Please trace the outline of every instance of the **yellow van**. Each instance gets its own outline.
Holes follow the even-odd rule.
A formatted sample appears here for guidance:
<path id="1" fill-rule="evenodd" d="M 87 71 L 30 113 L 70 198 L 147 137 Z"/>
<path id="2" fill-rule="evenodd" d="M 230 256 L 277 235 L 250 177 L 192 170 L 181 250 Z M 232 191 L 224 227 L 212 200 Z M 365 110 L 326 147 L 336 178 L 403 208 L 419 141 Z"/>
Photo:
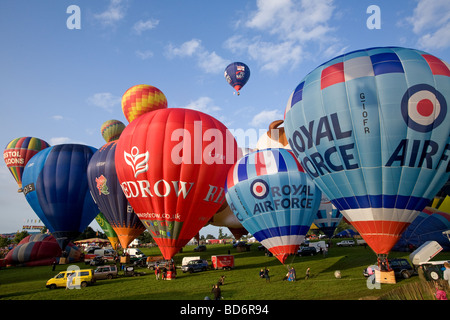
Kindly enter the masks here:
<path id="1" fill-rule="evenodd" d="M 67 287 L 67 278 L 69 275 L 72 276 L 71 288 L 75 288 L 86 287 L 89 283 L 89 285 L 95 283 L 95 279 L 94 274 L 92 269 L 84 269 L 80 270 L 73 270 L 63 271 L 47 281 L 46 286 L 47 288 L 54 289 L 58 287 Z"/>

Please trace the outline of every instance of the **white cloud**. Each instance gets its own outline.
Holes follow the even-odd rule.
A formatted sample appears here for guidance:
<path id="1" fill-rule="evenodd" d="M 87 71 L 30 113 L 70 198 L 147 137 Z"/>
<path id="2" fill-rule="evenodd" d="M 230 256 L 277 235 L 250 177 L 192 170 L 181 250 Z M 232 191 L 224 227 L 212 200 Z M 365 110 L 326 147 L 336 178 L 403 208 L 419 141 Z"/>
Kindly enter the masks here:
<path id="1" fill-rule="evenodd" d="M 209 97 L 205 96 L 201 97 L 196 100 L 192 101 L 185 106 L 185 108 L 200 111 L 206 113 L 210 113 L 221 110 L 221 108 L 215 105 L 213 99 Z"/>
<path id="2" fill-rule="evenodd" d="M 51 117 L 53 118 L 51 119 L 58 121 L 63 120 L 63 116 L 59 115 L 55 115 Z"/>
<path id="3" fill-rule="evenodd" d="M 97 93 L 93 95 L 87 99 L 87 103 L 91 105 L 99 107 L 111 112 L 113 108 L 114 107 L 121 103 L 121 97 L 114 96 L 114 95 L 108 92 L 103 92 L 105 93 Z"/>
<path id="4" fill-rule="evenodd" d="M 278 110 L 264 110 L 266 111 L 262 111 L 254 116 L 250 124 L 254 127 L 260 127 L 261 125 L 265 128 L 269 126 L 270 123 L 276 120 L 283 119 L 284 115 Z"/>
<path id="5" fill-rule="evenodd" d="M 262 65 L 261 69 L 276 72 L 287 66 L 296 67 L 302 60 L 305 45 L 317 44 L 319 49 L 317 51 L 322 54 L 322 48 L 328 48 L 340 42 L 333 34 L 334 30 L 328 23 L 336 13 L 333 0 L 318 0 L 314 1 L 304 0 L 258 0 L 256 10 L 252 12 L 239 23 L 241 27 L 239 36 L 234 35 L 225 42 L 225 46 L 234 53 L 245 51 L 254 59 Z"/>
<path id="6" fill-rule="evenodd" d="M 150 19 L 146 21 L 139 20 L 141 21 L 136 22 L 133 27 L 134 31 L 138 34 L 140 34 L 145 31 L 153 29 L 159 24 L 159 20 L 154 19 Z"/>
<path id="7" fill-rule="evenodd" d="M 66 137 L 55 137 L 51 138 L 49 143 L 52 147 L 54 145 L 63 144 L 72 143 L 72 140 L 70 138 Z"/>
<path id="8" fill-rule="evenodd" d="M 424 49 L 436 49 L 450 47 L 450 39 L 449 35 L 450 25 L 450 2 L 447 0 L 419 0 L 415 8 L 411 17 L 407 17 L 406 20 L 413 28 L 412 29 L 415 34 L 419 36 L 418 43 L 419 46 Z"/>
<path id="9" fill-rule="evenodd" d="M 102 24 L 108 26 L 112 25 L 121 20 L 124 18 L 126 10 L 122 0 L 111 0 L 109 4 L 107 9 L 103 12 L 99 14 L 94 15 L 95 18 L 99 20 Z"/>
<path id="10" fill-rule="evenodd" d="M 192 57 L 197 60 L 197 64 L 204 72 L 209 73 L 221 73 L 229 63 L 229 61 L 219 56 L 215 51 L 211 52 L 205 49 L 201 44 L 201 40 L 197 39 L 193 39 L 183 43 L 179 47 L 173 46 L 171 43 L 167 48 L 167 55 L 169 58 L 180 57 Z"/>
<path id="11" fill-rule="evenodd" d="M 137 50 L 136 53 L 136 54 L 140 59 L 145 60 L 150 58 L 154 55 L 152 51 L 148 50 L 144 51 Z"/>
<path id="12" fill-rule="evenodd" d="M 203 50 L 201 46 L 201 40 L 196 39 L 192 39 L 183 43 L 180 47 L 174 47 L 171 43 L 168 47 L 168 53 L 169 57 L 180 56 L 178 57 L 192 56 L 196 53 Z"/>

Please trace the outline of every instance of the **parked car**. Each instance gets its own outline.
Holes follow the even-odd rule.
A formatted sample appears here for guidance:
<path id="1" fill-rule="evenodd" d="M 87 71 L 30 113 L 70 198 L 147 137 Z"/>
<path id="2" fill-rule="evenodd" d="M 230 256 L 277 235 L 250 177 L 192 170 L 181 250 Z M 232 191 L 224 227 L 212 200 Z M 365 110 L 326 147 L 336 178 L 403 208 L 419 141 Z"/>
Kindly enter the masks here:
<path id="1" fill-rule="evenodd" d="M 342 247 L 346 246 L 350 246 L 351 247 L 355 245 L 355 242 L 352 240 L 344 240 L 342 241 L 337 243 L 337 246 Z"/>
<path id="2" fill-rule="evenodd" d="M 195 249 L 194 247 L 194 252 L 201 252 L 206 251 L 206 246 L 204 245 L 201 245 L 197 246 Z"/>
<path id="3" fill-rule="evenodd" d="M 407 259 L 388 259 L 388 261 L 389 265 L 394 272 L 396 277 L 397 278 L 409 279 L 411 276 L 415 274 L 415 271 Z M 363 276 L 368 277 L 373 274 L 374 274 L 374 269 L 378 269 L 378 266 L 375 264 L 370 266 L 363 271 Z"/>
<path id="4" fill-rule="evenodd" d="M 105 266 L 101 266 L 97 268 L 94 272 L 94 276 L 96 280 L 109 279 L 116 278 L 118 273 L 116 265 L 107 265 Z"/>
<path id="5" fill-rule="evenodd" d="M 92 266 L 100 266 L 105 264 L 105 260 L 104 257 L 100 256 L 95 256 L 94 258 L 90 260 L 89 264 Z"/>
<path id="6" fill-rule="evenodd" d="M 181 267 L 183 273 L 187 272 L 194 273 L 192 272 L 202 271 L 206 271 L 209 267 L 208 262 L 205 260 L 200 259 L 198 260 L 192 260 L 186 265 Z"/>
<path id="7" fill-rule="evenodd" d="M 315 247 L 300 247 L 298 251 L 298 255 L 301 256 L 309 256 L 316 255 L 317 253 L 317 251 Z"/>
<path id="8" fill-rule="evenodd" d="M 68 275 L 74 275 L 72 282 L 72 286 L 76 286 L 85 287 L 90 284 L 94 284 L 96 280 L 93 274 L 93 270 L 89 269 L 81 269 L 83 270 L 69 271 L 63 271 L 59 273 L 54 277 L 48 280 L 46 284 L 46 288 L 54 289 L 60 287 L 66 287 L 67 283 L 67 279 Z"/>

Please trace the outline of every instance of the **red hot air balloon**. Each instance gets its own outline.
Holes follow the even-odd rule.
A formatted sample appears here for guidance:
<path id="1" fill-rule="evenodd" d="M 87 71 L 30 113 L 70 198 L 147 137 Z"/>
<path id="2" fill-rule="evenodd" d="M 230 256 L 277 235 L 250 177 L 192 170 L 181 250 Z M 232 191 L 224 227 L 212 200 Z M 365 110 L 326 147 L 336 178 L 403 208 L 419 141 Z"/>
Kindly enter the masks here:
<path id="1" fill-rule="evenodd" d="M 170 260 L 205 225 L 221 206 L 225 198 L 224 185 L 228 170 L 237 159 L 237 144 L 233 136 L 221 122 L 206 114 L 195 110 L 175 108 L 167 108 L 158 110 L 142 115 L 127 126 L 118 141 L 115 157 L 117 174 L 125 195 L 138 216 L 154 238 L 165 258 Z"/>

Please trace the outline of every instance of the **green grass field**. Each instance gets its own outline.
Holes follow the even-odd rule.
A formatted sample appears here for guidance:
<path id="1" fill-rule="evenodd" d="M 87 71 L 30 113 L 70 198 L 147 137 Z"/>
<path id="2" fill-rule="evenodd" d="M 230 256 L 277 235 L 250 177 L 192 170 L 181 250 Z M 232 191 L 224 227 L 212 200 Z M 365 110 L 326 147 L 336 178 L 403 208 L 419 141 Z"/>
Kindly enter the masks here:
<path id="1" fill-rule="evenodd" d="M 66 290 L 62 289 L 50 290 L 45 287 L 46 281 L 61 271 L 67 269 L 68 265 L 58 265 L 53 272 L 51 266 L 31 267 L 11 267 L 0 270 L 0 300 L 203 300 L 207 296 L 212 297 L 211 289 L 222 274 L 226 276 L 225 285 L 221 287 L 224 300 L 354 300 L 380 297 L 395 289 L 410 283 L 418 282 L 418 276 L 392 284 L 382 284 L 380 289 L 368 289 L 366 280 L 362 274 L 363 269 L 376 261 L 376 256 L 370 248 L 358 247 L 341 248 L 336 246 L 331 246 L 327 258 L 320 255 L 309 257 L 288 257 L 286 264 L 295 267 L 298 281 L 294 282 L 282 281 L 288 269 L 273 257 L 266 257 L 263 251 L 257 251 L 258 244 L 253 244 L 249 252 L 238 252 L 230 245 L 221 245 L 208 245 L 205 252 L 197 253 L 193 251 L 194 246 L 188 246 L 175 256 L 175 261 L 179 267 L 184 256 L 198 256 L 211 262 L 211 255 L 227 254 L 228 250 L 235 256 L 235 269 L 229 271 L 213 270 L 191 274 L 178 271 L 176 279 L 169 281 L 156 280 L 153 271 L 144 268 L 137 270 L 147 273 L 140 277 L 126 277 L 122 275 L 115 279 L 98 281 L 92 286 L 80 289 Z M 265 267 L 270 268 L 271 283 L 259 278 L 259 270 Z M 146 255 L 160 255 L 159 248 L 141 248 Z M 390 257 L 408 257 L 409 253 L 399 252 L 391 252 Z M 311 270 L 311 277 L 307 280 L 303 279 L 308 266 Z M 333 273 L 340 269 L 342 278 L 337 280 Z M 437 258 L 448 259 L 450 255 L 441 253 Z M 78 262 L 80 268 L 94 268 Z"/>

